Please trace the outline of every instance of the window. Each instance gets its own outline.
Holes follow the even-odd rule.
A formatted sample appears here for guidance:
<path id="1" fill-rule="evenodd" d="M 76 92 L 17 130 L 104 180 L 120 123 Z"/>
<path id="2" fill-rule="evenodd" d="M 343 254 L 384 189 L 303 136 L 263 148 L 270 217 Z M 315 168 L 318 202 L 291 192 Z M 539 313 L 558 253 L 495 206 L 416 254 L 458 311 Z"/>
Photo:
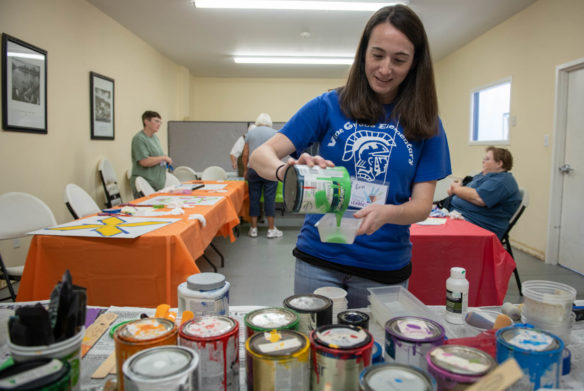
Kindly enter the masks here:
<path id="1" fill-rule="evenodd" d="M 510 105 L 511 79 L 478 89 L 472 92 L 471 97 L 471 118 L 470 143 L 491 143 L 495 142 L 504 143 L 508 143 L 509 139 L 509 119 Z"/>

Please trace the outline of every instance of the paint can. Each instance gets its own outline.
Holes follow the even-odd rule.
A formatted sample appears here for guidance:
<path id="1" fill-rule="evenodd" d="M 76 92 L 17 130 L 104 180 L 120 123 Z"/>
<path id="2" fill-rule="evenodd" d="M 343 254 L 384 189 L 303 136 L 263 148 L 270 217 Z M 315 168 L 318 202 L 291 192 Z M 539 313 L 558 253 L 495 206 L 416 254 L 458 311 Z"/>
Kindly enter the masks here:
<path id="1" fill-rule="evenodd" d="M 244 318 L 244 322 L 246 329 L 246 336 L 248 338 L 257 332 L 265 332 L 273 330 L 297 330 L 299 322 L 299 315 L 291 309 L 279 307 L 271 307 L 269 308 L 264 308 L 252 311 L 246 314 Z"/>
<path id="2" fill-rule="evenodd" d="M 426 318 L 411 316 L 403 316 L 390 319 L 386 322 L 385 329 L 385 361 L 411 365 L 427 370 L 426 353 L 434 347 L 443 344 L 445 339 L 445 330 L 440 324 L 432 320 Z"/>
<path id="3" fill-rule="evenodd" d="M 287 390 L 292 391 L 308 391 L 310 386 L 310 344 L 307 337 L 302 333 L 292 330 L 273 330 L 270 332 L 256 333 L 247 339 L 245 344 L 246 354 L 246 364 L 247 386 L 248 390 L 259 391 Z"/>
<path id="4" fill-rule="evenodd" d="M 45 358 L 37 360 L 18 362 L 0 371 L 0 390 L 18 390 L 67 391 L 71 390 L 71 367 L 67 361 L 54 358 Z"/>
<path id="5" fill-rule="evenodd" d="M 344 324 L 351 325 L 364 328 L 364 329 L 368 329 L 369 325 L 369 315 L 363 312 L 354 310 L 347 310 L 349 311 L 344 311 L 337 314 L 338 324 Z"/>
<path id="6" fill-rule="evenodd" d="M 388 390 L 401 391 L 436 391 L 437 387 L 436 380 L 427 372 L 415 367 L 403 364 L 391 363 L 373 365 L 364 369 L 360 376 L 359 391 L 384 391 Z"/>
<path id="7" fill-rule="evenodd" d="M 543 330 L 524 325 L 515 325 L 498 330 L 496 334 L 496 358 L 498 363 L 502 363 L 509 358 L 513 357 L 524 372 L 524 377 L 518 382 L 509 389 L 532 389 L 536 390 L 542 388 L 559 388 L 562 369 L 562 355 L 564 348 L 564 343 L 560 338 L 553 334 Z"/>
<path id="8" fill-rule="evenodd" d="M 178 285 L 178 311 L 179 315 L 186 310 L 190 310 L 196 315 L 229 315 L 229 297 L 230 283 L 226 281 L 225 276 L 219 273 L 212 273 L 200 273 L 189 276 L 186 281 Z"/>
<path id="9" fill-rule="evenodd" d="M 349 325 L 329 325 L 320 327 L 311 333 L 310 338 L 313 365 L 311 376 L 311 391 L 325 390 L 352 391 L 359 388 L 359 377 L 364 368 L 370 366 L 373 343 L 373 338 L 367 330 Z"/>
<path id="10" fill-rule="evenodd" d="M 163 318 L 145 318 L 129 322 L 119 327 L 114 333 L 118 386 L 120 391 L 124 391 L 123 380 L 123 364 L 129 357 L 138 352 L 152 347 L 177 344 L 177 327 L 171 320 Z"/>
<path id="11" fill-rule="evenodd" d="M 298 330 L 308 336 L 309 336 L 310 332 L 321 326 L 332 324 L 332 309 L 333 305 L 332 300 L 324 296 L 315 294 L 301 294 L 288 297 L 284 301 L 284 306 L 298 313 L 299 321 Z"/>
<path id="12" fill-rule="evenodd" d="M 456 345 L 443 345 L 435 347 L 426 354 L 426 358 L 428 366 L 428 371 L 437 381 L 438 390 L 460 391 L 469 387 L 495 368 L 496 364 L 493 358 L 484 351 L 471 347 Z"/>
<path id="13" fill-rule="evenodd" d="M 200 359 L 199 369 L 201 390 L 210 390 L 239 391 L 239 323 L 234 319 L 226 316 L 213 315 L 197 317 L 181 324 L 179 331 L 179 345 L 191 348 L 198 352 Z"/>
<path id="14" fill-rule="evenodd" d="M 126 360 L 123 365 L 124 387 L 126 391 L 154 391 L 163 389 L 167 391 L 194 391 L 200 389 L 198 368 L 199 364 L 199 356 L 195 351 L 189 348 L 180 346 L 159 346 L 138 352 Z"/>
<path id="15" fill-rule="evenodd" d="M 349 204 L 351 192 L 351 180 L 346 168 L 341 166 L 322 168 L 317 166 L 311 167 L 296 164 L 288 167 L 285 174 L 283 184 L 283 195 L 285 207 L 288 212 L 299 213 L 310 213 L 319 214 L 340 212 L 344 212 L 347 208 Z"/>

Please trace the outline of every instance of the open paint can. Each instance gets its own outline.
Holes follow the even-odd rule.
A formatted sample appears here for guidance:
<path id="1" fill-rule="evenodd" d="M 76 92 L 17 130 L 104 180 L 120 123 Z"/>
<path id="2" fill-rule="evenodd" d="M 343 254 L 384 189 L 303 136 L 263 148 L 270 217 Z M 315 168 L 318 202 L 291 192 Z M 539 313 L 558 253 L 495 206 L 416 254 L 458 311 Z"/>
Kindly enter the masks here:
<path id="1" fill-rule="evenodd" d="M 436 346 L 443 345 L 445 338 L 445 330 L 440 324 L 432 320 L 426 318 L 410 316 L 391 318 L 385 325 L 385 361 L 403 364 L 413 365 L 423 369 L 427 369 L 426 357 L 426 353 Z"/>
<path id="2" fill-rule="evenodd" d="M 285 208 L 288 212 L 299 213 L 326 214 L 327 213 L 343 212 L 348 208 L 351 192 L 351 180 L 348 172 L 344 166 L 323 168 L 316 166 L 312 167 L 296 164 L 288 167 L 285 174 L 283 184 L 283 192 Z"/>
<path id="3" fill-rule="evenodd" d="M 325 390 L 346 391 L 358 390 L 359 385 L 359 377 L 363 369 L 371 365 L 372 348 L 374 340 L 370 333 L 363 328 L 347 325 L 330 325 L 320 327 L 311 333 L 310 338 L 313 365 L 311 377 L 311 391 Z"/>
<path id="4" fill-rule="evenodd" d="M 310 332 L 321 326 L 332 324 L 332 310 L 333 304 L 332 300 L 325 296 L 314 294 L 301 294 L 288 297 L 284 301 L 284 306 L 298 313 L 299 321 L 298 330 L 308 336 Z"/>
<path id="5" fill-rule="evenodd" d="M 201 316 L 184 322 L 180 327 L 179 345 L 194 349 L 200 356 L 200 377 L 201 389 L 208 390 L 239 391 L 239 325 L 236 320 L 226 316 Z"/>
<path id="6" fill-rule="evenodd" d="M 125 361 L 123 365 L 124 383 L 125 390 L 130 391 L 137 391 L 163 389 L 167 391 L 194 391 L 200 389 L 198 369 L 199 363 L 199 356 L 195 351 L 189 348 L 178 346 L 160 346 L 141 351 L 135 354 Z"/>
<path id="7" fill-rule="evenodd" d="M 309 390 L 310 384 L 310 344 L 307 337 L 303 334 L 293 330 L 274 330 L 267 332 L 255 333 L 246 340 L 245 348 L 246 350 L 247 390 L 278 390 L 301 391 Z"/>
<path id="8" fill-rule="evenodd" d="M 273 330 L 297 330 L 299 322 L 299 315 L 291 309 L 278 307 L 272 307 L 270 308 L 264 308 L 252 311 L 246 314 L 244 318 L 244 322 L 246 329 L 247 338 L 248 338 L 257 332 L 265 332 Z"/>
<path id="9" fill-rule="evenodd" d="M 426 354 L 426 358 L 428 366 L 428 372 L 437 380 L 438 390 L 444 390 L 455 391 L 464 390 L 482 378 L 495 368 L 496 364 L 494 359 L 484 351 L 471 347 L 456 345 L 444 345 L 435 347 Z"/>
<path id="10" fill-rule="evenodd" d="M 542 388 L 559 388 L 562 368 L 562 355 L 564 348 L 564 343 L 559 337 L 546 331 L 523 325 L 515 325 L 498 330 L 496 334 L 496 354 L 497 362 L 501 363 L 511 357 L 515 359 L 525 375 L 519 382 L 514 384 L 511 389 L 532 389 L 536 390 Z"/>
<path id="11" fill-rule="evenodd" d="M 168 345 L 176 345 L 177 341 L 177 328 L 173 321 L 163 318 L 145 318 L 126 323 L 119 327 L 114 333 L 118 386 L 120 391 L 124 391 L 123 374 L 123 364 L 129 357 L 138 352 L 152 347 Z"/>
<path id="12" fill-rule="evenodd" d="M 369 366 L 360 374 L 359 391 L 384 391 L 388 390 L 401 391 L 436 391 L 437 387 L 435 379 L 426 372 L 418 368 L 403 364 L 389 363 Z"/>

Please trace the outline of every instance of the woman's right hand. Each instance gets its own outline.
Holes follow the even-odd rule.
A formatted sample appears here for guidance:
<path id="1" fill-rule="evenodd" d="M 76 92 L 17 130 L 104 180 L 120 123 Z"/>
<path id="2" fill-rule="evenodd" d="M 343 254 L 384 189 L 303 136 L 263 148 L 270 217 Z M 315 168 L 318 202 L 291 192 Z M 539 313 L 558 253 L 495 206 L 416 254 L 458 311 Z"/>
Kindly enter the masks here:
<path id="1" fill-rule="evenodd" d="M 316 165 L 322 168 L 331 167 L 335 166 L 333 162 L 329 160 L 327 160 L 322 157 L 318 155 L 313 156 L 305 152 L 301 154 L 297 160 L 292 158 L 288 159 L 288 165 L 292 165 L 296 164 L 305 165 L 312 167 Z"/>

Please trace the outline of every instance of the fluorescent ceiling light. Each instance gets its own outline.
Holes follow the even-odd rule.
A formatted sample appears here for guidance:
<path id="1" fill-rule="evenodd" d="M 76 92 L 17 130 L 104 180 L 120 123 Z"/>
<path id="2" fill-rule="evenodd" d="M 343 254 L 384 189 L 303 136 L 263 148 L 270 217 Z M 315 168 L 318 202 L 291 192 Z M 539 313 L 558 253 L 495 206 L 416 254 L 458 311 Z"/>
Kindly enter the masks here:
<path id="1" fill-rule="evenodd" d="M 266 56 L 260 57 L 238 56 L 233 57 L 235 63 L 252 64 L 287 64 L 310 65 L 351 65 L 353 62 L 353 58 L 341 57 L 270 57 Z"/>
<path id="2" fill-rule="evenodd" d="M 381 2 L 367 1 L 363 2 L 357 1 L 333 1 L 283 0 L 192 0 L 197 8 L 225 8 L 248 9 L 260 9 L 315 10 L 352 11 L 376 11 L 385 6 L 399 4 L 409 4 L 409 0 Z"/>

